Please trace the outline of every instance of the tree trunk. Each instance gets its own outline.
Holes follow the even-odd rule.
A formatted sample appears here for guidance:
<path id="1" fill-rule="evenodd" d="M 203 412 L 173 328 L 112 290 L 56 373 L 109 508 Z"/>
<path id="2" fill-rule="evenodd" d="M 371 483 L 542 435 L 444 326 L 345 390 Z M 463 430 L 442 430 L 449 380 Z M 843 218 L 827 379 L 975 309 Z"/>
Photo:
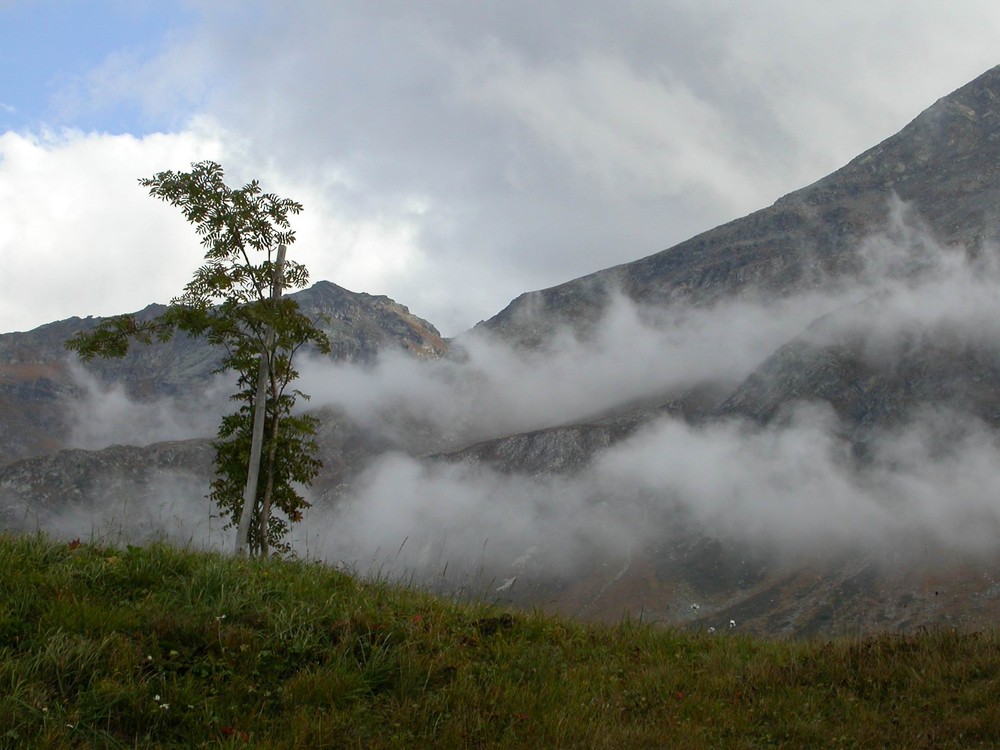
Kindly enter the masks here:
<path id="1" fill-rule="evenodd" d="M 272 417 L 271 441 L 269 445 L 266 466 L 264 495 L 261 506 L 260 522 L 261 530 L 261 555 L 265 557 L 269 554 L 269 541 L 267 537 L 271 503 L 273 492 L 277 441 L 279 430 L 279 414 L 275 413 Z"/>
<path id="2" fill-rule="evenodd" d="M 252 426 L 252 438 L 247 481 L 243 496 L 243 504 L 239 521 L 235 546 L 235 553 L 240 556 L 246 555 L 248 539 L 257 498 L 263 442 L 267 388 L 269 380 L 269 358 L 274 345 L 274 329 L 268 331 L 264 348 L 261 352 Z M 282 288 L 281 279 L 286 250 L 286 245 L 279 245 L 272 282 L 271 299 L 276 300 L 281 296 Z M 266 529 L 266 518 L 261 524 Z"/>

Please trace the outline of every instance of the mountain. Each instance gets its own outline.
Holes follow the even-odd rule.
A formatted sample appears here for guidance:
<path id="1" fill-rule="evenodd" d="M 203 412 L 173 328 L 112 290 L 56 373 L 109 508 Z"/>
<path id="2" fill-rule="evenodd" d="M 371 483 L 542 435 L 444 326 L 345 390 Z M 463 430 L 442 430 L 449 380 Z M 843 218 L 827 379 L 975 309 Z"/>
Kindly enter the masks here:
<path id="1" fill-rule="evenodd" d="M 142 402 L 164 397 L 184 400 L 189 394 L 202 392 L 212 380 L 220 361 L 220 353 L 204 342 L 180 334 L 169 341 L 132 347 L 123 359 L 97 359 L 84 364 L 65 350 L 65 341 L 77 332 L 98 326 L 101 318 L 59 320 L 27 332 L 0 334 L 0 433 L 6 437 L 0 447 L 0 466 L 14 460 L 38 456 L 66 447 L 66 438 L 71 426 L 68 420 L 68 406 L 85 395 L 80 372 L 94 379 L 100 386 L 124 385 L 127 396 Z M 435 358 L 447 351 L 447 344 L 431 324 L 411 314 L 407 308 L 386 297 L 352 292 L 327 281 L 316 282 L 312 287 L 290 295 L 330 338 L 332 358 L 340 361 L 371 362 L 381 350 L 399 349 L 419 358 Z M 166 307 L 153 304 L 136 314 L 141 319 L 150 319 L 162 313 Z M 225 405 L 224 400 L 211 405 L 218 409 Z"/>
<path id="2" fill-rule="evenodd" d="M 202 539 L 216 516 L 203 499 L 212 476 L 211 436 L 229 390 L 211 388 L 221 353 L 204 342 L 180 334 L 169 341 L 131 347 L 125 358 L 81 363 L 65 349 L 64 342 L 77 332 L 98 326 L 101 318 L 61 320 L 30 331 L 0 335 L 0 468 L 0 527 L 25 531 L 41 528 L 75 537 L 113 523 L 133 540 L 163 533 L 164 525 L 176 532 L 191 518 L 200 519 L 190 533 Z M 291 295 L 329 337 L 333 361 L 366 363 L 374 361 L 380 352 L 399 351 L 420 360 L 441 357 L 449 348 L 434 327 L 388 297 L 352 292 L 325 280 Z M 170 409 L 187 414 L 203 410 L 209 415 L 201 437 L 139 445 L 114 445 L 86 451 L 67 444 L 78 421 L 72 406 L 93 396 L 93 391 L 123 387 L 130 411 L 166 400 Z M 335 487 L 369 457 L 391 447 L 382 439 L 370 435 L 349 420 L 326 412 L 317 436 L 325 464 L 315 486 L 319 490 Z M 153 304 L 136 314 L 141 320 L 158 316 L 166 307 Z M 100 420 L 105 417 L 99 408 L 86 418 Z"/>
<path id="3" fill-rule="evenodd" d="M 600 321 L 619 294 L 643 309 L 710 310 L 736 301 L 771 302 L 822 291 L 864 290 L 852 300 L 801 324 L 800 333 L 780 345 L 733 387 L 673 390 L 613 409 L 586 421 L 492 439 L 441 457 L 457 464 L 478 460 L 510 474 L 563 473 L 587 466 L 611 446 L 641 434 L 668 414 L 703 427 L 737 424 L 745 434 L 755 424 L 777 436 L 802 403 L 817 404 L 830 412 L 834 435 L 854 450 L 840 462 L 856 463 L 860 487 L 868 474 L 891 473 L 901 459 L 886 456 L 909 442 L 920 442 L 926 465 L 959 461 L 956 450 L 974 449 L 995 439 L 982 431 L 1000 428 L 1000 331 L 996 327 L 996 293 L 989 291 L 1000 233 L 1000 65 L 930 107 L 898 133 L 820 181 L 779 199 L 771 206 L 651 256 L 519 297 L 476 330 L 536 353 L 557 349 L 567 330 L 583 342 L 594 339 Z M 723 627 L 732 618 L 748 631 L 774 636 L 916 628 L 920 626 L 989 627 L 998 613 L 997 583 L 988 572 L 997 560 L 996 544 L 972 553 L 951 541 L 941 544 L 933 527 L 878 552 L 860 543 L 846 552 L 785 555 L 716 532 L 678 512 L 657 520 L 661 538 L 616 559 L 599 561 L 585 574 L 540 589 L 529 583 L 504 595 L 524 605 L 543 603 L 556 612 L 613 621 L 626 614 L 695 627 Z M 989 299 L 985 307 L 960 295 L 971 287 L 960 288 L 941 312 L 934 285 L 948 284 L 962 263 Z M 989 539 L 997 515 L 984 510 L 978 528 Z M 940 526 L 947 528 L 948 494 L 938 494 Z M 866 287 L 873 263 L 882 272 L 884 285 Z M 972 500 L 990 506 L 988 485 Z M 963 494 L 954 483 L 938 492 Z M 908 318 L 902 319 L 899 305 L 909 305 Z M 956 515 L 970 512 L 955 504 Z"/>
<path id="4" fill-rule="evenodd" d="M 1000 69 L 999 65 L 928 108 L 902 130 L 827 177 L 777 200 L 773 205 L 640 260 L 603 270 L 551 288 L 524 294 L 476 329 L 522 348 L 544 349 L 567 330 L 586 341 L 616 295 L 622 295 L 640 307 L 702 309 L 733 300 L 775 300 L 818 289 L 858 287 L 873 259 L 884 267 L 894 262 L 872 238 L 890 243 L 939 246 L 976 261 L 1000 243 Z M 869 322 L 889 313 L 877 299 L 866 299 L 814 321 L 804 320 L 802 334 L 777 349 L 734 389 L 718 391 L 716 401 L 685 410 L 690 418 L 746 417 L 767 424 L 790 403 L 811 399 L 831 405 L 857 445 L 866 442 L 875 431 L 905 423 L 915 411 L 932 406 L 957 406 L 993 426 L 1000 426 L 1000 371 L 993 342 L 969 341 L 952 334 L 932 335 L 912 327 L 898 357 L 870 357 L 881 344 L 873 343 Z M 690 392 L 667 392 L 643 415 L 632 415 L 638 423 L 653 417 L 667 404 L 690 398 Z M 906 280 L 941 272 L 940 267 L 923 268 L 918 257 L 907 259 Z"/>
<path id="5" fill-rule="evenodd" d="M 463 590 L 578 617 L 614 621 L 624 616 L 703 629 L 726 627 L 732 619 L 743 631 L 784 636 L 947 627 L 986 628 L 1000 612 L 1000 584 L 991 573 L 999 559 L 1000 515 L 993 506 L 990 467 L 1000 448 L 1000 222 L 1000 65 L 931 106 L 902 130 L 834 173 L 760 210 L 656 254 L 514 299 L 503 311 L 451 342 L 388 298 L 356 294 L 324 281 L 298 295 L 309 315 L 325 317 L 336 360 L 362 363 L 402 389 L 421 376 L 440 390 L 414 386 L 413 395 L 376 403 L 368 421 L 325 408 L 319 438 L 327 466 L 315 489 L 316 529 L 325 522 L 343 526 L 347 544 L 374 530 L 397 530 L 401 539 L 368 534 L 414 567 L 401 573 L 432 588 L 455 592 L 440 569 L 458 568 Z M 86 376 L 104 388 L 122 382 L 135 402 L 169 398 L 176 404 L 211 377 L 218 355 L 199 342 L 178 339 L 74 372 L 67 363 L 61 342 L 98 321 L 74 319 L 0 338 L 0 422 L 7 437 L 0 455 L 0 507 L 7 526 L 23 528 L 61 517 L 60 502 L 71 507 L 74 529 L 104 506 L 102 492 L 169 516 L 174 488 L 206 484 L 208 439 L 66 451 L 67 405 L 86 394 Z M 625 387 L 627 371 L 648 366 L 649 348 L 670 346 L 670 326 L 713 318 L 719 325 L 692 329 L 737 347 L 772 315 L 790 318 L 736 370 L 701 369 L 640 392 Z M 513 417 L 465 429 L 493 407 L 490 383 L 529 393 L 529 373 L 555 362 L 549 394 L 578 387 L 588 369 L 610 369 L 611 391 L 549 418 L 543 401 L 519 429 Z M 607 322 L 624 300 L 658 335 L 606 362 Z M 442 553 L 481 519 L 498 552 L 453 560 Z M 435 414 L 441 388 L 451 404 L 466 404 L 476 415 Z M 358 498 L 381 499 L 385 506 L 358 507 Z M 504 535 L 509 526 L 537 544 Z"/>
<path id="6" fill-rule="evenodd" d="M 777 200 L 773 205 L 699 235 L 659 253 L 543 290 L 523 294 L 479 328 L 524 346 L 541 346 L 562 326 L 585 333 L 601 315 L 612 292 L 619 291 L 637 303 L 662 306 L 669 304 L 704 305 L 735 295 L 789 295 L 800 289 L 859 272 L 855 251 L 863 239 L 887 226 L 893 194 L 914 208 L 940 243 L 965 246 L 971 253 L 1000 239 L 1000 72 L 999 65 L 927 109 L 902 130 L 827 177 Z"/>

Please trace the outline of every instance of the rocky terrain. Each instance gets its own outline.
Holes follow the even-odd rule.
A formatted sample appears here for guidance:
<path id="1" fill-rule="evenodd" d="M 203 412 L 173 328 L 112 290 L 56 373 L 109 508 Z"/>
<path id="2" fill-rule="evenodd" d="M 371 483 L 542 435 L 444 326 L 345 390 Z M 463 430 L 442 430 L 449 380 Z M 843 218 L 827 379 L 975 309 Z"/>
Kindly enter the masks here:
<path id="1" fill-rule="evenodd" d="M 988 626 L 1000 611 L 1000 585 L 993 579 L 1000 547 L 988 541 L 1000 528 L 987 490 L 955 486 L 955 500 L 937 485 L 941 532 L 904 513 L 893 535 L 873 543 L 858 520 L 858 541 L 830 546 L 769 542 L 717 524 L 697 506 L 662 499 L 674 490 L 645 488 L 631 501 L 602 483 L 601 462 L 665 424 L 685 436 L 723 435 L 730 440 L 761 439 L 774 451 L 796 426 L 802 403 L 821 413 L 801 439 L 828 441 L 832 470 L 803 452 L 802 485 L 777 489 L 809 493 L 812 473 L 839 471 L 864 492 L 871 486 L 888 487 L 905 502 L 908 461 L 952 467 L 967 453 L 990 446 L 1000 422 L 1000 324 L 992 324 L 997 304 L 987 281 L 995 277 L 1000 236 L 1000 65 L 933 105 L 898 133 L 822 180 L 779 199 L 774 205 L 642 259 L 514 299 L 508 307 L 451 344 L 448 361 L 462 363 L 478 340 L 540 359 L 557 356 L 569 337 L 582 347 L 599 339 L 602 321 L 619 298 L 642 311 L 671 311 L 675 319 L 750 306 L 823 297 L 826 307 L 799 307 L 794 325 L 745 372 L 701 373 L 640 394 L 622 392 L 536 429 L 483 432 L 468 444 L 453 436 L 467 434 L 403 404 L 391 407 L 374 429 L 326 406 L 320 440 L 327 465 L 316 488 L 317 507 L 334 510 L 363 488 L 362 470 L 387 451 L 413 455 L 428 474 L 440 467 L 472 467 L 493 477 L 522 477 L 533 493 L 560 481 L 608 510 L 601 523 L 642 510 L 641 538 L 616 550 L 580 541 L 572 571 L 512 548 L 507 564 L 480 564 L 478 594 L 515 604 L 608 622 L 626 616 L 699 628 L 738 628 L 773 636 Z M 75 319 L 0 337 L 0 504 L 7 527 L 39 526 L 69 503 L 85 518 L 97 492 L 127 494 L 139 505 L 163 498 L 156 477 L 208 479 L 208 439 L 89 451 L 67 450 L 67 404 L 84 393 L 79 373 L 68 364 L 62 341 L 94 320 Z M 388 351 L 434 362 L 449 350 L 433 327 L 386 298 L 353 293 L 322 281 L 298 296 L 304 310 L 325 319 L 335 361 L 377 364 Z M 210 380 L 218 355 L 198 343 L 182 340 L 134 350 L 123 361 L 97 362 L 86 371 L 101 384 L 123 383 L 136 401 L 181 396 Z M 963 546 L 945 521 L 950 504 L 978 534 L 976 545 Z M 892 454 L 918 423 L 922 459 Z M 477 384 L 492 373 L 462 375 Z M 639 364 L 622 358 L 621 371 Z"/>
<path id="2" fill-rule="evenodd" d="M 227 407 L 225 389 L 212 389 L 220 354 L 204 342 L 181 335 L 169 341 L 131 347 L 125 358 L 82 363 L 65 350 L 65 341 L 78 331 L 98 326 L 100 318 L 74 318 L 42 326 L 32 331 L 0 335 L 0 468 L 0 516 L 4 528 L 27 530 L 53 527 L 53 518 L 68 515 L 55 526 L 77 536 L 100 526 L 103 516 L 114 516 L 118 525 L 126 524 L 130 513 L 157 512 L 172 505 L 179 488 L 192 497 L 198 513 L 207 520 L 212 511 L 203 501 L 212 473 L 211 425 L 199 437 L 136 446 L 112 445 L 86 451 L 69 445 L 77 421 L 73 406 L 89 397 L 88 389 L 123 387 L 123 397 L 136 406 L 164 399 L 175 409 L 182 403 L 185 414 L 205 409 L 213 425 Z M 292 296 L 329 336 L 334 361 L 371 362 L 381 350 L 400 350 L 418 359 L 440 357 L 448 348 L 436 329 L 387 297 L 352 292 L 324 280 Z M 351 467 L 386 448 L 385 442 L 369 435 L 348 420 L 328 415 L 318 434 L 324 458 L 324 470 L 316 485 L 320 490 L 336 487 Z M 139 313 L 139 318 L 152 318 L 164 311 L 163 305 L 151 305 Z M 146 523 L 148 534 L 162 533 L 165 524 Z M 100 406 L 86 418 L 101 420 Z"/>
<path id="3" fill-rule="evenodd" d="M 47 453 L 66 447 L 68 405 L 84 395 L 79 371 L 91 376 L 101 385 L 123 384 L 128 397 L 146 401 L 163 397 L 182 397 L 201 392 L 212 379 L 221 355 L 204 342 L 180 335 L 166 342 L 132 347 L 123 359 L 97 359 L 84 364 L 66 350 L 65 341 L 78 331 L 98 326 L 100 318 L 70 318 L 26 332 L 0 334 L 0 432 L 5 436 L 0 448 L 0 464 Z M 323 280 L 291 296 L 298 301 L 303 311 L 317 322 L 331 340 L 331 357 L 339 361 L 371 362 L 382 349 L 401 349 L 418 358 L 436 358 L 448 349 L 436 329 L 387 297 L 352 292 Z M 139 319 L 154 318 L 165 309 L 163 305 L 150 305 L 138 314 Z M 224 405 L 224 400 L 210 405 L 220 410 Z"/>

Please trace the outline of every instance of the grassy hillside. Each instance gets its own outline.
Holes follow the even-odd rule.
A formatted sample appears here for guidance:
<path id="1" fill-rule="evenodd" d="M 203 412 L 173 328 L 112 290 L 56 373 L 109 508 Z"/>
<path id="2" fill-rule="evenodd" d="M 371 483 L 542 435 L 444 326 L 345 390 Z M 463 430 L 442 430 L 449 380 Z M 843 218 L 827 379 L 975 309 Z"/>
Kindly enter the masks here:
<path id="1" fill-rule="evenodd" d="M 255 748 L 514 747 L 674 748 L 837 747 L 963 748 L 1000 745 L 1000 636 L 930 633 L 914 638 L 890 636 L 861 641 L 767 643 L 728 633 L 693 635 L 626 623 L 609 629 L 483 607 L 459 606 L 391 586 L 365 583 L 314 563 L 240 560 L 156 546 L 124 550 L 0 535 L 0 747 L 251 747 Z"/>

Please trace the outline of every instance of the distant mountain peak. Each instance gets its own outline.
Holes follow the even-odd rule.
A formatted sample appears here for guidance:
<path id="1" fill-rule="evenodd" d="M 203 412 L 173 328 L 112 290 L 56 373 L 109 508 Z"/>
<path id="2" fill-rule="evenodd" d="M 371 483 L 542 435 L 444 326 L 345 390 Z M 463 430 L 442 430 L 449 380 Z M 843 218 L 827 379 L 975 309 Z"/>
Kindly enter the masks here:
<path id="1" fill-rule="evenodd" d="M 11 460 L 33 456 L 64 446 L 68 429 L 66 418 L 67 405 L 79 395 L 80 388 L 67 364 L 71 355 L 65 350 L 65 341 L 81 330 L 99 326 L 101 317 L 75 317 L 37 327 L 32 331 L 0 334 L 0 433 L 9 437 L 0 448 L 0 465 Z M 402 350 L 420 358 L 436 358 L 448 349 L 436 328 L 388 297 L 353 292 L 328 281 L 320 281 L 305 289 L 291 294 L 305 314 L 315 320 L 331 341 L 331 357 L 344 361 L 371 362 L 384 350 Z M 84 368 L 105 383 L 124 383 L 133 398 L 172 396 L 202 389 L 212 378 L 220 359 L 220 352 L 205 342 L 179 335 L 166 342 L 133 346 L 123 360 L 93 360 Z M 151 304 L 135 314 L 142 319 L 154 318 L 167 308 L 161 304 Z"/>

